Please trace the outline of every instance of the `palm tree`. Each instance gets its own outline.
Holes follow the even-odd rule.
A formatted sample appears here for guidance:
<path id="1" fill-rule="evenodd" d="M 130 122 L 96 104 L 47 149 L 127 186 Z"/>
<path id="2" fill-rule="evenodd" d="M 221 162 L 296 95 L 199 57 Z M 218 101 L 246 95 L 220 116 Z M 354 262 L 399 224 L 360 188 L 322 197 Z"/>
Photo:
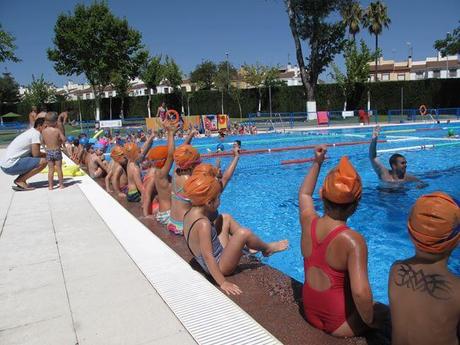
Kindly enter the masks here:
<path id="1" fill-rule="evenodd" d="M 349 34 L 353 37 L 353 43 L 355 40 L 355 36 L 360 30 L 360 25 L 363 18 L 363 10 L 358 2 L 353 2 L 348 6 L 341 10 L 342 23 L 348 27 Z"/>
<path id="2" fill-rule="evenodd" d="M 378 36 L 382 33 L 383 27 L 388 28 L 391 21 L 387 13 L 387 8 L 385 4 L 380 1 L 375 1 L 377 2 L 372 2 L 366 10 L 363 19 L 364 25 L 369 31 L 369 33 L 375 35 L 375 46 L 376 46 L 374 78 L 377 82 L 377 77 L 378 51 Z"/>

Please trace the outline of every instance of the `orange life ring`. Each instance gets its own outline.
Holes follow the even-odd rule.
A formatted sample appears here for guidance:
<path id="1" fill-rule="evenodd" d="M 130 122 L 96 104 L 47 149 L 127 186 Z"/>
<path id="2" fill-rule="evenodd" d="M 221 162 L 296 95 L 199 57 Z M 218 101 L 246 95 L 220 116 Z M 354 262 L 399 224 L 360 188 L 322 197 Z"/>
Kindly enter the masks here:
<path id="1" fill-rule="evenodd" d="M 427 110 L 426 106 L 422 104 L 419 108 L 419 111 L 422 116 L 423 116 L 427 114 Z"/>
<path id="2" fill-rule="evenodd" d="M 226 124 L 226 116 L 224 115 L 220 115 L 218 116 L 219 122 L 219 124 L 224 125 Z"/>
<path id="3" fill-rule="evenodd" d="M 171 109 L 166 112 L 166 119 L 172 123 L 173 124 L 175 124 L 179 122 L 179 118 L 180 118 L 179 114 L 176 110 L 172 109 Z M 174 119 L 172 119 L 172 116 L 174 116 Z"/>

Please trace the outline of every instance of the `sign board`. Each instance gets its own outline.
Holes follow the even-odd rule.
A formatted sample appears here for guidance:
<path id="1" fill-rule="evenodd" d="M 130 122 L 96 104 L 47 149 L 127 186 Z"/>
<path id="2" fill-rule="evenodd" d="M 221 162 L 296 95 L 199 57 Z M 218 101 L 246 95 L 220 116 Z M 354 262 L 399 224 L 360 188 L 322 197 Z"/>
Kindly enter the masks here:
<path id="1" fill-rule="evenodd" d="M 348 117 L 353 117 L 354 115 L 354 111 L 342 111 L 342 116 L 344 119 Z"/>
<path id="2" fill-rule="evenodd" d="M 308 115 L 307 116 L 308 120 L 316 120 L 317 118 L 316 102 L 314 101 L 307 101 L 307 111 Z"/>
<path id="3" fill-rule="evenodd" d="M 111 128 L 122 127 L 122 120 L 118 119 L 119 120 L 104 120 L 99 122 L 99 128 Z"/>

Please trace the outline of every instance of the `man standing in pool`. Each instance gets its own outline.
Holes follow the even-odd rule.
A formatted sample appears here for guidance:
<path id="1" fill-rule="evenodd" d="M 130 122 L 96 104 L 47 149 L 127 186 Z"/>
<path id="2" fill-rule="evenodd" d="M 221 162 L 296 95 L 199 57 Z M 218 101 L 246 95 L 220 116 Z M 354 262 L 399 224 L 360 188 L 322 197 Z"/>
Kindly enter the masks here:
<path id="1" fill-rule="evenodd" d="M 381 163 L 377 157 L 377 149 L 376 151 L 378 137 L 380 132 L 380 126 L 376 126 L 373 131 L 371 143 L 369 149 L 369 156 L 372 166 L 374 170 L 382 181 L 391 182 L 408 182 L 421 181 L 413 175 L 406 174 L 407 162 L 404 156 L 400 154 L 396 153 L 391 156 L 389 160 L 391 170 L 389 170 Z"/>

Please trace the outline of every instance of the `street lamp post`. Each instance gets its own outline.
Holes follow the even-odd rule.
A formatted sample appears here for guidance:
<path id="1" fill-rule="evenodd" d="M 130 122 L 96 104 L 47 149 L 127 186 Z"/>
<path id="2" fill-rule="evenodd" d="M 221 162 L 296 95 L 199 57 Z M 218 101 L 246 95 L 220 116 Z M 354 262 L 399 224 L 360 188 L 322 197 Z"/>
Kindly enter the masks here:
<path id="1" fill-rule="evenodd" d="M 448 59 L 449 57 L 447 51 L 446 53 L 446 79 L 449 78 L 449 72 L 448 63 Z M 450 32 L 447 32 L 447 39 L 449 38 Z"/>
<path id="2" fill-rule="evenodd" d="M 225 53 L 226 57 L 226 61 L 227 73 L 227 91 L 229 91 L 230 84 L 229 71 L 229 53 L 227 52 Z"/>

